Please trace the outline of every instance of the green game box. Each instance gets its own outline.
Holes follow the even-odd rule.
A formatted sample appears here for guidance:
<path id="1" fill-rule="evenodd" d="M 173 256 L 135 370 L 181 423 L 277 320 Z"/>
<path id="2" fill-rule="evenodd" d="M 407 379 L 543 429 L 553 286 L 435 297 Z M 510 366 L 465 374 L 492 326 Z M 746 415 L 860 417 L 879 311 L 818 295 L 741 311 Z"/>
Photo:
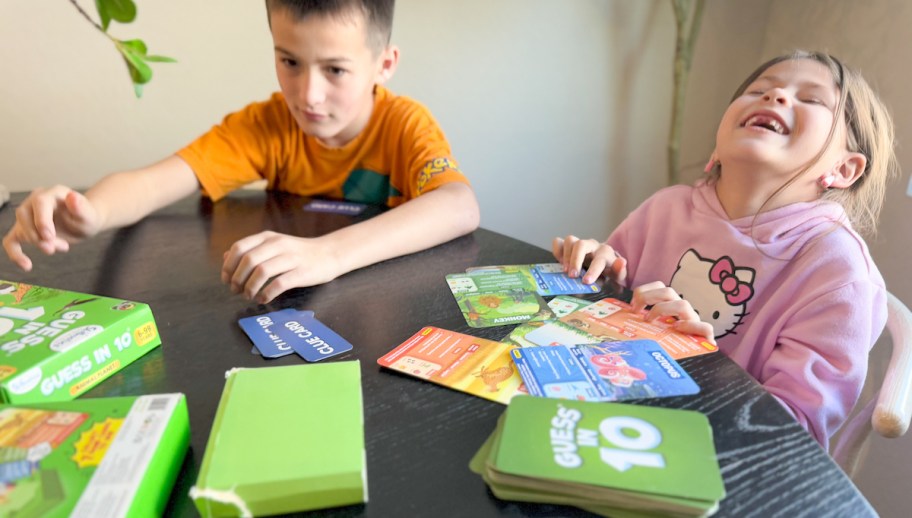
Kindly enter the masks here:
<path id="1" fill-rule="evenodd" d="M 229 372 L 212 426 L 196 484 L 189 491 L 201 516 L 264 516 L 359 504 L 368 501 L 360 363 L 355 360 L 317 364 L 233 369 Z"/>
<path id="2" fill-rule="evenodd" d="M 183 394 L 156 394 L 143 396 L 80 399 L 73 401 L 0 406 L 0 515 L 19 518 L 68 517 L 112 518 L 163 515 L 188 447 L 190 435 L 187 403 Z"/>
<path id="3" fill-rule="evenodd" d="M 0 280 L 0 402 L 20 404 L 25 403 L 70 400 L 85 392 L 160 344 L 160 338 L 149 306 L 142 303 L 10 281 Z"/>

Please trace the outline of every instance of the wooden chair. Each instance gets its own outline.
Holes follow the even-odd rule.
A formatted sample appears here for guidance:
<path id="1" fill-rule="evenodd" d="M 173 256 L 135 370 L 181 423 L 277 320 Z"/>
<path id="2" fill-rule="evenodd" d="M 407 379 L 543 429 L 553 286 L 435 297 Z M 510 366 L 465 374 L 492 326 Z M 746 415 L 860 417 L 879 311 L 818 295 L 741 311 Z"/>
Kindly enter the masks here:
<path id="1" fill-rule="evenodd" d="M 857 407 L 863 404 L 860 411 L 849 419 L 834 440 L 835 445 L 831 448 L 833 458 L 851 478 L 855 474 L 867 445 L 872 429 L 885 438 L 896 438 L 906 433 L 912 418 L 912 313 L 896 296 L 887 293 L 888 314 L 886 326 L 891 336 L 892 352 L 880 389 L 865 403 L 860 401 Z"/>

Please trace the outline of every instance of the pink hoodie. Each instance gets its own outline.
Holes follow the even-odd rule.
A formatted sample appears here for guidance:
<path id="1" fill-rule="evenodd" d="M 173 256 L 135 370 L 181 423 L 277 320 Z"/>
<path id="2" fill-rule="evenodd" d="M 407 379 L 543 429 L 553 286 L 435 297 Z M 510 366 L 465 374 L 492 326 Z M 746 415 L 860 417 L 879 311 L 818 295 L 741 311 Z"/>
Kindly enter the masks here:
<path id="1" fill-rule="evenodd" d="M 628 286 L 633 287 L 657 280 L 669 285 L 691 303 L 703 320 L 712 324 L 721 350 L 747 371 L 786 406 L 806 429 L 826 448 L 829 437 L 839 428 L 858 399 L 866 374 L 869 351 L 884 328 L 886 317 L 886 293 L 884 282 L 860 236 L 851 227 L 841 206 L 832 202 L 796 203 L 758 215 L 729 221 L 712 186 L 701 183 L 696 186 L 675 186 L 658 191 L 629 215 L 611 235 L 606 242 L 628 261 Z"/>

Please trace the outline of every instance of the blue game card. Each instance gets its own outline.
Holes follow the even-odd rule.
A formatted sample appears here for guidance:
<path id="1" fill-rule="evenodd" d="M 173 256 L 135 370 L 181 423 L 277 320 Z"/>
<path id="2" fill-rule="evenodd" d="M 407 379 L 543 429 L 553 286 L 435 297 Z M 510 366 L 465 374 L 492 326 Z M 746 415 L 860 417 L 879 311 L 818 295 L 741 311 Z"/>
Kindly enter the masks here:
<path id="1" fill-rule="evenodd" d="M 286 340 L 291 346 L 295 352 L 309 362 L 314 362 L 349 351 L 353 348 L 351 344 L 339 335 L 319 321 L 311 315 L 289 320 L 283 323 L 282 328 L 278 330 L 277 334 Z"/>
<path id="2" fill-rule="evenodd" d="M 582 282 L 582 275 L 576 278 L 570 277 L 563 271 L 563 267 L 557 263 L 547 263 L 543 264 L 536 264 L 530 265 L 530 271 L 538 288 L 539 293 L 543 296 L 566 295 L 592 293 L 598 293 L 602 288 L 601 282 L 597 281 L 592 284 L 586 284 Z"/>
<path id="3" fill-rule="evenodd" d="M 512 350 L 511 354 L 530 395 L 554 398 L 593 401 L 612 401 L 697 394 L 700 390 L 698 386 L 676 361 L 654 340 L 633 340 L 629 341 L 605 342 L 594 345 L 589 345 L 530 347 Z"/>
<path id="4" fill-rule="evenodd" d="M 314 200 L 303 206 L 304 210 L 315 212 L 320 212 L 342 214 L 352 215 L 352 216 L 361 214 L 368 206 L 360 203 L 332 200 Z"/>
<path id="5" fill-rule="evenodd" d="M 250 339 L 254 343 L 255 349 L 259 354 L 267 358 L 277 358 L 290 354 L 295 351 L 288 342 L 281 337 L 279 333 L 287 321 L 313 316 L 313 311 L 300 311 L 292 308 L 239 319 L 239 324 Z"/>

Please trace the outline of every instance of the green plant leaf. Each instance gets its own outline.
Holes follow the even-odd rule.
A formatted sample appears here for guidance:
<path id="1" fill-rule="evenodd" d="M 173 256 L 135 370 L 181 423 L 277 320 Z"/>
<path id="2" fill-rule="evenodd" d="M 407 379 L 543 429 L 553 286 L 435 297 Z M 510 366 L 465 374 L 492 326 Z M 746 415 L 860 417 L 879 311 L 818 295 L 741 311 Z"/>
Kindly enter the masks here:
<path id="1" fill-rule="evenodd" d="M 178 61 L 175 59 L 170 57 L 157 55 L 147 55 L 144 59 L 148 62 L 160 62 L 175 63 Z"/>
<path id="2" fill-rule="evenodd" d="M 121 53 L 127 65 L 132 80 L 134 84 L 144 84 L 150 81 L 152 77 L 152 69 L 145 60 L 145 55 L 147 48 L 145 44 L 142 40 L 129 40 L 123 41 L 114 39 L 117 48 Z"/>
<path id="3" fill-rule="evenodd" d="M 116 47 L 123 57 L 131 77 L 137 97 L 141 97 L 142 90 L 142 86 L 151 80 L 153 72 L 149 64 L 151 62 L 177 62 L 173 58 L 155 55 L 147 55 L 147 46 L 141 39 L 127 40 L 121 40 L 113 39 Z"/>
<path id="4" fill-rule="evenodd" d="M 130 52 L 143 56 L 145 56 L 147 52 L 147 46 L 142 40 L 138 39 L 132 40 L 116 40 L 122 47 L 126 48 Z"/>
<path id="5" fill-rule="evenodd" d="M 136 18 L 137 10 L 135 3 L 131 0 L 95 0 L 96 6 L 102 21 L 102 25 L 105 31 L 106 31 L 112 19 L 121 23 L 130 23 Z"/>
<path id="6" fill-rule="evenodd" d="M 103 0 L 95 0 L 96 9 L 98 12 L 101 21 L 102 29 L 106 32 L 109 26 L 111 20 L 111 16 L 107 10 L 106 2 Z"/>

